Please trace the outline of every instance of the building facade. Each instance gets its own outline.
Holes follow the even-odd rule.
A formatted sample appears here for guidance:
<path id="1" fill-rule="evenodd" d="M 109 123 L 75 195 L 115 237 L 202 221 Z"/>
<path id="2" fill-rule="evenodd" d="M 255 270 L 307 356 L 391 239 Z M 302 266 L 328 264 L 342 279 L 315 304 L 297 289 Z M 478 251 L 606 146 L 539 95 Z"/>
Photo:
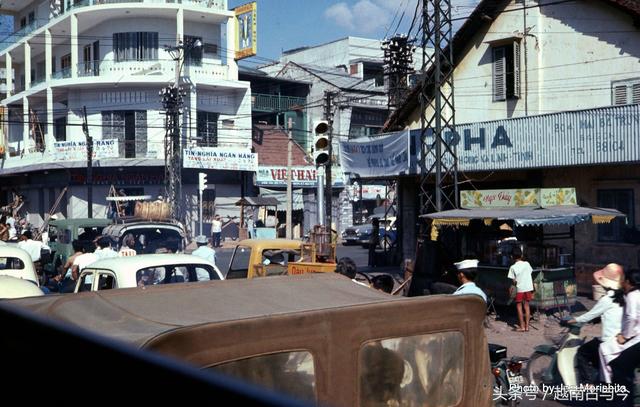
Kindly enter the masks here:
<path id="1" fill-rule="evenodd" d="M 34 224 L 40 222 L 64 187 L 69 187 L 58 210 L 66 216 L 75 218 L 87 216 L 85 119 L 89 135 L 94 139 L 93 178 L 93 216 L 105 216 L 108 209 L 105 198 L 111 185 L 130 195 L 162 195 L 164 191 L 164 161 L 165 118 L 159 91 L 176 80 L 176 70 L 185 93 L 181 127 L 182 146 L 251 149 L 251 93 L 248 82 L 238 81 L 238 68 L 234 56 L 236 22 L 234 12 L 228 10 L 226 0 L 204 1 L 110 0 L 33 0 L 1 3 L 0 12 L 13 16 L 16 31 L 0 43 L 0 65 L 4 67 L 7 86 L 2 97 L 3 129 L 0 198 L 8 200 L 11 191 L 23 194 L 27 201 L 25 208 Z M 219 196 L 241 196 L 241 172 L 208 170 L 210 188 Z M 183 191 L 187 209 L 187 227 L 192 231 L 197 219 L 197 170 L 183 169 Z M 184 51 L 177 61 L 163 46 L 182 44 Z"/>
<path id="2" fill-rule="evenodd" d="M 446 142 L 456 146 L 460 181 L 468 186 L 460 189 L 576 187 L 579 205 L 615 208 L 626 214 L 626 219 L 618 219 L 609 225 L 581 225 L 576 227 L 576 260 L 587 284 L 596 265 L 617 262 L 629 267 L 637 267 L 640 262 L 640 169 L 640 110 L 640 76 L 636 67 L 640 61 L 640 34 L 635 23 L 640 16 L 640 5 L 636 2 L 604 0 L 573 3 L 541 1 L 482 1 L 453 38 L 455 115 L 456 131 L 446 135 Z M 388 128 L 420 128 L 419 91 L 416 87 L 407 103 L 388 120 Z M 416 217 L 417 208 L 409 196 L 417 194 L 411 182 L 405 182 L 402 194 Z M 426 114 L 434 114 L 429 107 Z M 409 229 L 409 221 L 402 224 Z M 413 247 L 407 242 L 405 249 Z"/>

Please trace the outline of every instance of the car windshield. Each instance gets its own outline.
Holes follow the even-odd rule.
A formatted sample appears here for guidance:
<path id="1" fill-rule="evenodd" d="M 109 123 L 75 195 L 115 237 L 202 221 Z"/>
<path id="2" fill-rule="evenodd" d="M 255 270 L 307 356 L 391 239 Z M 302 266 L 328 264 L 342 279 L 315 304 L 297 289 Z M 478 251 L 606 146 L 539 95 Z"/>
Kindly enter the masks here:
<path id="1" fill-rule="evenodd" d="M 169 253 L 179 252 L 183 250 L 182 238 L 179 232 L 173 229 L 152 227 L 146 228 L 138 228 L 126 231 L 123 235 L 119 237 L 119 242 L 118 247 L 122 246 L 124 237 L 130 235 L 134 237 L 135 241 L 134 248 L 138 254 Z"/>

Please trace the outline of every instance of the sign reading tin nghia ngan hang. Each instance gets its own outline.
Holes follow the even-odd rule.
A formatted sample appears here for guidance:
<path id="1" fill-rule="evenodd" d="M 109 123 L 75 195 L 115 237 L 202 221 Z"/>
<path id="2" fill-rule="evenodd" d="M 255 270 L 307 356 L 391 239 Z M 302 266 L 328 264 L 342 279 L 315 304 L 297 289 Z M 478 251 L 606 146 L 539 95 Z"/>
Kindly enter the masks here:
<path id="1" fill-rule="evenodd" d="M 192 147 L 183 150 L 183 168 L 210 169 L 256 172 L 258 168 L 258 155 L 247 149 L 219 148 L 214 147 Z"/>
<path id="2" fill-rule="evenodd" d="M 521 189 L 472 190 L 460 191 L 461 208 L 503 208 L 534 207 L 573 206 L 577 205 L 577 200 L 575 188 L 556 188 L 526 189 Z"/>
<path id="3" fill-rule="evenodd" d="M 340 142 L 340 157 L 342 169 L 345 174 L 350 174 L 362 177 L 381 177 L 406 173 L 409 169 L 409 131 L 393 133 L 377 137 L 364 137 Z"/>
<path id="4" fill-rule="evenodd" d="M 85 161 L 87 158 L 87 149 L 85 141 L 61 141 L 57 142 L 54 142 L 53 157 L 55 161 Z M 115 158 L 119 157 L 118 143 L 118 139 L 109 139 L 107 140 L 93 140 L 93 159 Z"/>

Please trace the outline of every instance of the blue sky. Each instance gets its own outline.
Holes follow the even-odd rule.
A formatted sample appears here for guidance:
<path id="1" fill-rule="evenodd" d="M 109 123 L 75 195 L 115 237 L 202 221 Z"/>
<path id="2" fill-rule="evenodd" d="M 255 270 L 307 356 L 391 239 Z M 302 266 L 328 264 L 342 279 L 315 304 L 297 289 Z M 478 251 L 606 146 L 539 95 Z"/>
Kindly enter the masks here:
<path id="1" fill-rule="evenodd" d="M 407 33 L 416 7 L 417 0 L 258 0 L 258 58 L 251 58 L 243 62 L 248 65 L 254 65 L 277 59 L 282 51 L 299 47 L 319 44 L 348 36 L 382 39 L 393 34 L 398 26 L 398 33 Z M 469 15 L 476 0 L 452 0 L 454 6 L 453 13 L 454 17 Z M 229 0 L 229 9 L 249 2 L 247 0 Z M 414 34 L 418 28 L 413 29 Z"/>

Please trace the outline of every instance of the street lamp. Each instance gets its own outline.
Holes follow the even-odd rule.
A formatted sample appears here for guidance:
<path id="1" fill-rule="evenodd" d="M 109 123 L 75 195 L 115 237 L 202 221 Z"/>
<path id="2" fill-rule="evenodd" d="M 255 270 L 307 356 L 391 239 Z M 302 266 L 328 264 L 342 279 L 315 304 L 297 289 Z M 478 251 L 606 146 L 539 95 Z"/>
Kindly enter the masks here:
<path id="1" fill-rule="evenodd" d="M 181 203 L 182 173 L 182 148 L 180 126 L 180 116 L 182 112 L 184 91 L 180 84 L 181 73 L 186 56 L 195 49 L 202 47 L 202 42 L 199 38 L 186 44 L 181 41 L 175 46 L 165 45 L 165 49 L 176 63 L 175 71 L 176 75 L 174 84 L 163 88 L 160 92 L 161 101 L 165 110 L 165 181 L 166 195 L 170 205 L 172 218 L 182 222 L 184 216 Z"/>

